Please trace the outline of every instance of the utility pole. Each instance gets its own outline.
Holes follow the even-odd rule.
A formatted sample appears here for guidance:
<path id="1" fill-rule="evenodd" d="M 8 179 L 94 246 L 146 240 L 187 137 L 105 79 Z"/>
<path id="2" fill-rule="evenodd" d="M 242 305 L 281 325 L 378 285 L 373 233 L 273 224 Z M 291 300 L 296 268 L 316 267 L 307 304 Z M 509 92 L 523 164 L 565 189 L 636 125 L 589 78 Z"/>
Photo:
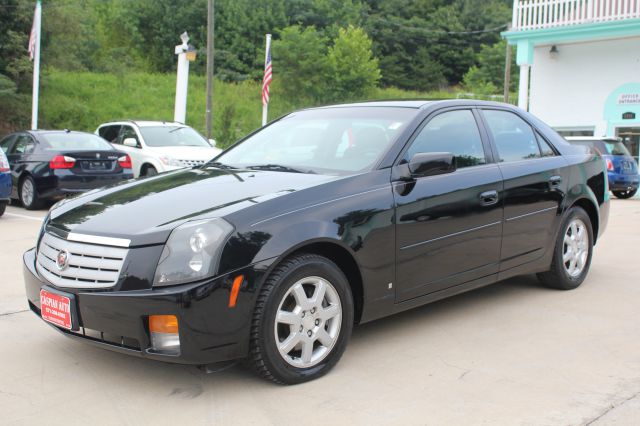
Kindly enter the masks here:
<path id="1" fill-rule="evenodd" d="M 207 74 L 206 101 L 206 129 L 207 139 L 212 139 L 213 103 L 212 105 L 213 85 L 214 61 L 214 0 L 208 0 L 207 19 L 207 57 L 206 70 Z"/>
<path id="2" fill-rule="evenodd" d="M 509 102 L 510 76 L 511 68 L 511 60 L 512 48 L 507 41 L 506 47 L 505 60 L 504 83 L 504 102 L 507 103 Z M 507 24 L 507 31 L 511 30 L 511 24 Z"/>

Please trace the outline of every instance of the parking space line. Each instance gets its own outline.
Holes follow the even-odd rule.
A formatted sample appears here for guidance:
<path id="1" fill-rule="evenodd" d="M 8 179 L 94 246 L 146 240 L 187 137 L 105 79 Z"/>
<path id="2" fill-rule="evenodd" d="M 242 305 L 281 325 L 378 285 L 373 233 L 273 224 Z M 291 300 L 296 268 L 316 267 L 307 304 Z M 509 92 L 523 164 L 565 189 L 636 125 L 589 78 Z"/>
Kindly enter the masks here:
<path id="1" fill-rule="evenodd" d="M 10 216 L 22 218 L 29 219 L 41 222 L 44 220 L 44 217 L 40 218 L 32 216 L 14 213 L 5 212 L 5 215 Z"/>

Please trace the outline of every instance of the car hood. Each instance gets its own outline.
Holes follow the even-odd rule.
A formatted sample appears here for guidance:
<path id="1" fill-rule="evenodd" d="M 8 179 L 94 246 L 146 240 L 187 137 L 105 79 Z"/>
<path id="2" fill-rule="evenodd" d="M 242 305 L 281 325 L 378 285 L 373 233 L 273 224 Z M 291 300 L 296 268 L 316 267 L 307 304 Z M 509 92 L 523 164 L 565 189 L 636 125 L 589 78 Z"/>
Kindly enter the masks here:
<path id="1" fill-rule="evenodd" d="M 166 156 L 180 160 L 202 160 L 209 161 L 221 152 L 219 148 L 200 146 L 169 146 L 167 147 L 149 147 L 150 151 L 160 156 Z"/>
<path id="2" fill-rule="evenodd" d="M 281 172 L 246 170 L 225 170 L 209 167 L 207 168 L 185 169 L 128 182 L 103 190 L 89 192 L 79 197 L 65 201 L 51 211 L 47 227 L 66 232 L 130 239 L 133 246 L 164 243 L 172 229 L 189 220 L 213 217 L 223 217 L 244 208 L 339 178 L 334 176 L 307 174 L 296 174 Z"/>

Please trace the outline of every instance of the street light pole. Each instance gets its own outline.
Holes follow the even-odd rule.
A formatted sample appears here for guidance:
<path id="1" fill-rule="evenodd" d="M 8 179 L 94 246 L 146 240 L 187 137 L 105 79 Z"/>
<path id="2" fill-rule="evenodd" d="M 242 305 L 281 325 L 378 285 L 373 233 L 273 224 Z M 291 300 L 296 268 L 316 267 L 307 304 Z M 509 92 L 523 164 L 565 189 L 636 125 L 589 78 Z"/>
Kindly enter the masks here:
<path id="1" fill-rule="evenodd" d="M 206 66 L 207 70 L 206 105 L 206 129 L 207 139 L 212 139 L 212 122 L 213 106 L 212 102 L 213 88 L 214 58 L 214 0 L 208 0 L 207 29 L 207 62 Z"/>
<path id="2" fill-rule="evenodd" d="M 178 57 L 177 71 L 176 92 L 174 115 L 174 121 L 182 123 L 185 123 L 186 113 L 186 108 L 188 84 L 189 62 L 187 58 L 188 44 L 189 38 L 187 32 L 183 32 L 180 37 L 183 43 L 175 47 L 175 53 Z"/>

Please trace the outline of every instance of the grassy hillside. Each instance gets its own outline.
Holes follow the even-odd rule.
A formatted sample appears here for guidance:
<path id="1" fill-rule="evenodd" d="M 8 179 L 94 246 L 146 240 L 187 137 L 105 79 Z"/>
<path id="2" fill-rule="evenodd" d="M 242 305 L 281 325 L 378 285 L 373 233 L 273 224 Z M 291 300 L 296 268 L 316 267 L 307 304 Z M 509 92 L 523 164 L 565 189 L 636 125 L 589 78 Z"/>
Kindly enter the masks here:
<path id="1" fill-rule="evenodd" d="M 126 119 L 172 120 L 175 94 L 175 74 L 160 74 L 130 73 L 123 75 L 80 72 L 61 72 L 51 70 L 43 75 L 41 89 L 40 128 L 67 128 L 77 130 L 94 131 L 100 123 L 111 120 Z M 256 82 L 228 83 L 216 81 L 214 87 L 214 120 L 213 135 L 224 147 L 239 137 L 260 126 L 261 112 L 260 84 Z M 205 102 L 206 77 L 190 75 L 187 111 L 187 123 L 205 134 Z M 376 90 L 371 99 L 424 98 L 434 98 L 452 97 L 456 95 L 449 92 L 419 93 L 390 88 Z M 285 100 L 279 93 L 278 86 L 280 82 L 276 80 L 272 86 L 268 118 L 273 119 L 294 109 L 309 106 Z"/>

